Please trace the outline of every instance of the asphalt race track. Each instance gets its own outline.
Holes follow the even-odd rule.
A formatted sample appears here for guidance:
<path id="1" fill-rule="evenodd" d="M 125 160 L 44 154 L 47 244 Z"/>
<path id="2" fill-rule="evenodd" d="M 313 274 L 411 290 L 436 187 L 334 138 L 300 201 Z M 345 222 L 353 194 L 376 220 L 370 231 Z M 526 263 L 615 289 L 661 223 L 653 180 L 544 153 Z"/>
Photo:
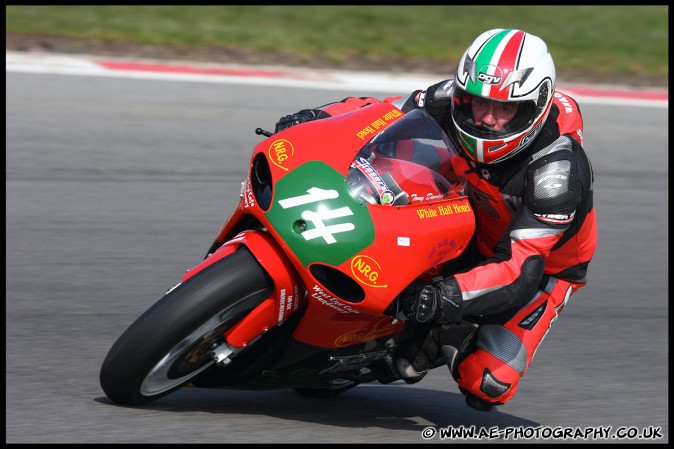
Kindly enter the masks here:
<path id="1" fill-rule="evenodd" d="M 6 72 L 6 443 L 420 443 L 425 428 L 521 429 L 519 442 L 668 442 L 668 108 L 581 104 L 585 119 L 585 142 L 595 170 L 595 201 L 599 222 L 599 248 L 589 272 L 589 285 L 574 296 L 542 344 L 514 399 L 496 412 L 482 413 L 469 409 L 445 369 L 436 369 L 419 384 L 364 384 L 332 400 L 305 399 L 292 391 L 243 392 L 184 389 L 142 408 L 120 407 L 106 398 L 97 379 L 105 353 L 125 328 L 181 278 L 185 270 L 201 260 L 237 199 L 253 146 L 262 139 L 253 133 L 256 126 L 271 130 L 278 117 L 298 110 L 365 93 L 276 87 Z M 563 440 L 532 433 L 555 429 L 587 432 L 588 439 Z M 611 440 L 600 438 L 603 430 L 614 436 L 621 430 L 662 438 Z M 429 442 L 514 442 L 512 432 L 509 439 L 441 440 L 437 433 Z"/>

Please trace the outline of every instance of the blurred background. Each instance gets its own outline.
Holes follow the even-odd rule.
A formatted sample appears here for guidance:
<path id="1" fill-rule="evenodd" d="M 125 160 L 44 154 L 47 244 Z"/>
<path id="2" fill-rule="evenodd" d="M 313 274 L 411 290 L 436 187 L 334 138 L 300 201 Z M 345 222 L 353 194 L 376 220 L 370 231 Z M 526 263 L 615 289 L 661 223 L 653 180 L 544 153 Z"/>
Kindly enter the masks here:
<path id="1" fill-rule="evenodd" d="M 664 87 L 668 82 L 668 6 L 424 6 L 396 6 L 322 5 L 304 6 L 284 5 L 224 6 L 6 6 L 6 50 L 41 51 L 135 57 L 180 59 L 222 63 L 276 64 L 311 67 L 376 70 L 438 74 L 453 73 L 463 52 L 478 34 L 492 28 L 519 28 L 542 37 L 550 47 L 558 70 L 558 78 L 568 82 L 596 83 Z"/>

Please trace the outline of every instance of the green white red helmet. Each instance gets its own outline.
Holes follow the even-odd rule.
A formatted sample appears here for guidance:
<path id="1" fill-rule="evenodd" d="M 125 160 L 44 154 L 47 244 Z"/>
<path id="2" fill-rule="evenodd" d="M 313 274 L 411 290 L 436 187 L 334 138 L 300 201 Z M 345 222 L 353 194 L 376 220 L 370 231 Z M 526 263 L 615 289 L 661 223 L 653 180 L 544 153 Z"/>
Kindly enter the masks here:
<path id="1" fill-rule="evenodd" d="M 520 30 L 494 29 L 481 34 L 466 51 L 460 61 L 454 80 L 454 88 L 452 103 L 452 118 L 465 154 L 480 164 L 491 164 L 500 162 L 522 151 L 540 132 L 551 108 L 556 79 L 556 73 L 552 58 L 544 41 L 538 37 Z M 498 131 L 475 125 L 471 111 L 471 100 L 476 97 L 501 102 L 517 102 L 518 112 L 503 130 Z"/>

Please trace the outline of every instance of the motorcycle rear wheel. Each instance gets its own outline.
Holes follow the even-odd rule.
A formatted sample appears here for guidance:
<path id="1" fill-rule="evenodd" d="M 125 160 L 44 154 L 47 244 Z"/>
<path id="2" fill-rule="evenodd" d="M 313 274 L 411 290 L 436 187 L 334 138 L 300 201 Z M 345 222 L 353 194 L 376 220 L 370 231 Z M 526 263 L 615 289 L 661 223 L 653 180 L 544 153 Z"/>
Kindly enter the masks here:
<path id="1" fill-rule="evenodd" d="M 209 351 L 223 342 L 222 334 L 237 323 L 271 294 L 274 287 L 273 282 L 250 252 L 242 246 L 238 251 L 207 267 L 171 290 L 144 313 L 121 335 L 108 352 L 100 370 L 100 383 L 106 395 L 114 402 L 125 405 L 139 405 L 148 403 L 173 392 L 183 386 L 214 363 Z"/>

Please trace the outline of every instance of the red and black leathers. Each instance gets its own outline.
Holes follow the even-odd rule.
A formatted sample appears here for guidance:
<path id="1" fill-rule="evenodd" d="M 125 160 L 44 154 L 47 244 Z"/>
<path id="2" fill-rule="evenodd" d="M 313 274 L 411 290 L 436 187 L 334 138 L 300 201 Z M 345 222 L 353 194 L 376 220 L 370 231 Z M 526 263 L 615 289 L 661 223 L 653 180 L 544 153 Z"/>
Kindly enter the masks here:
<path id="1" fill-rule="evenodd" d="M 475 253 L 465 255 L 475 263 L 450 274 L 460 289 L 463 300 L 462 316 L 474 316 L 480 327 L 467 351 L 461 354 L 453 372 L 463 392 L 500 405 L 512 397 L 538 346 L 571 294 L 586 283 L 587 269 L 597 244 L 596 220 L 592 196 L 593 172 L 583 147 L 583 122 L 577 103 L 569 96 L 556 90 L 550 113 L 541 132 L 525 150 L 499 164 L 479 165 L 466 156 L 452 159 L 453 170 L 467 178 L 467 192 L 474 206 L 477 218 L 477 229 L 474 238 Z M 450 115 L 430 100 L 434 92 L 446 92 L 452 81 L 447 80 L 432 86 L 425 92 L 418 91 L 405 98 L 399 97 L 385 99 L 407 112 L 413 108 L 426 108 L 443 127 L 460 150 Z M 321 107 L 326 114 L 334 116 L 380 101 L 371 97 L 351 98 Z"/>
<path id="2" fill-rule="evenodd" d="M 590 164 L 582 147 L 582 120 L 575 101 L 557 91 L 550 114 L 539 136 L 520 154 L 499 164 L 479 166 L 467 158 L 457 158 L 454 164 L 457 173 L 464 173 L 468 181 L 468 193 L 475 207 L 478 225 L 475 243 L 480 254 L 489 257 L 478 266 L 466 272 L 455 275 L 464 297 L 464 315 L 483 315 L 499 312 L 521 304 L 533 295 L 544 274 L 580 284 L 586 283 L 587 268 L 596 247 L 596 223 L 592 197 L 593 176 Z"/>

